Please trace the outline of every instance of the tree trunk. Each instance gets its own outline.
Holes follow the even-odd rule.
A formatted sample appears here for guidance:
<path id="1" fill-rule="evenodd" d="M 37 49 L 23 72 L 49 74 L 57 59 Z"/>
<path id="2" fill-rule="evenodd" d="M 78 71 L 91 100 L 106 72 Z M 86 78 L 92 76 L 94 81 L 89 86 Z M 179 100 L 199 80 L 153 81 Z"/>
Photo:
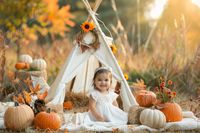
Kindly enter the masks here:
<path id="1" fill-rule="evenodd" d="M 19 41 L 16 41 L 17 49 L 16 53 L 17 51 L 17 60 L 19 60 L 19 56 L 20 56 L 21 49 Z"/>

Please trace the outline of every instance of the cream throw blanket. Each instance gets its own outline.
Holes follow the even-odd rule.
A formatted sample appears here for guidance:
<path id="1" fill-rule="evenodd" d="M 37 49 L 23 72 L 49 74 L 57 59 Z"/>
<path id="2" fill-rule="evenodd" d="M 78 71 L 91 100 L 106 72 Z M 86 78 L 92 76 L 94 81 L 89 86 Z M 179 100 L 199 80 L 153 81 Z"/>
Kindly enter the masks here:
<path id="1" fill-rule="evenodd" d="M 61 130 L 66 130 L 75 132 L 76 131 L 109 131 L 118 130 L 124 132 L 143 131 L 174 131 L 193 130 L 200 130 L 200 119 L 196 118 L 192 112 L 188 111 L 184 111 L 183 114 L 184 118 L 182 121 L 178 122 L 168 122 L 164 128 L 158 129 L 154 129 L 144 125 L 116 125 L 115 123 L 99 122 L 93 122 L 87 121 L 87 119 L 85 117 L 87 113 L 88 112 L 82 113 L 78 113 L 74 114 L 72 113 L 68 114 L 66 113 L 64 114 L 65 118 L 65 123 L 62 125 Z M 0 102 L 0 129 L 5 129 L 3 117 L 6 109 L 10 106 L 14 106 L 14 104 L 13 102 L 9 102 L 5 103 Z"/>

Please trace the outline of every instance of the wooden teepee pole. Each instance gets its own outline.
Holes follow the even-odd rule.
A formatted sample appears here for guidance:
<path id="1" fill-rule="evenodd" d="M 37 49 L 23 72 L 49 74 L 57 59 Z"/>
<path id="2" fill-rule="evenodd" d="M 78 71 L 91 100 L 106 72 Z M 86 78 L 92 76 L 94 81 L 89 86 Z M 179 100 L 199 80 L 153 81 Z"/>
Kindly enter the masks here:
<path id="1" fill-rule="evenodd" d="M 93 12 L 96 12 L 98 9 L 102 1 L 103 0 L 96 0 L 95 3 L 93 10 Z M 89 15 L 87 19 L 87 21 L 91 21 L 91 16 Z"/>

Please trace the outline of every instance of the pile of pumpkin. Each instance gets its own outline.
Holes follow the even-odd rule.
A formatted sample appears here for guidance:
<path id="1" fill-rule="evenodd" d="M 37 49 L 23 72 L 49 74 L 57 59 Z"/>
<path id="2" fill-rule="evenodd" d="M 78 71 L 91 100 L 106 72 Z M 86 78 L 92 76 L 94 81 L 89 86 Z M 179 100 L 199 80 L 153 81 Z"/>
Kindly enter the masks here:
<path id="1" fill-rule="evenodd" d="M 38 71 L 45 70 L 47 66 L 46 61 L 43 59 L 35 59 L 33 60 L 31 56 L 27 54 L 23 54 L 19 56 L 19 61 L 15 64 L 15 68 L 18 70 L 36 70 Z"/>
<path id="2" fill-rule="evenodd" d="M 183 117 L 182 114 L 182 110 L 180 106 L 177 103 L 173 102 L 160 103 L 156 96 L 156 95 L 154 92 L 146 90 L 146 86 L 142 80 L 135 84 L 134 88 L 137 90 L 134 94 L 135 97 L 137 102 L 138 102 L 139 106 L 134 106 L 130 108 L 129 113 L 128 119 L 130 124 L 140 124 L 148 126 L 152 128 L 156 128 L 157 129 L 165 127 L 167 121 L 168 122 L 174 122 L 181 121 Z"/>
<path id="3" fill-rule="evenodd" d="M 20 131 L 24 130 L 28 127 L 34 125 L 35 128 L 38 129 L 58 130 L 61 126 L 62 122 L 60 117 L 56 112 L 52 112 L 49 108 L 47 111 L 42 111 L 36 114 L 35 115 L 31 107 L 25 104 L 21 104 L 15 103 L 15 106 L 13 107 L 8 107 L 4 115 L 4 123 L 5 127 L 9 130 L 16 131 Z"/>

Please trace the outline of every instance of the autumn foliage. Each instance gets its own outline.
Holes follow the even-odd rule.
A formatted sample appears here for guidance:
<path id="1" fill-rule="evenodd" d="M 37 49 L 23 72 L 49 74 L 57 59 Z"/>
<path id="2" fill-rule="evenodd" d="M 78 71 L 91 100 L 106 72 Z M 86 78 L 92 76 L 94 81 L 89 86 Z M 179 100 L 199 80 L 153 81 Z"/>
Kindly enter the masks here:
<path id="1" fill-rule="evenodd" d="M 69 30 L 67 26 L 69 26 L 73 27 L 75 24 L 74 22 L 69 19 L 74 18 L 74 17 L 70 12 L 70 6 L 68 5 L 64 6 L 60 8 L 59 9 L 58 0 L 50 0 L 52 1 L 47 0 L 43 0 L 44 4 L 48 5 L 45 8 L 46 12 L 38 17 L 38 20 L 44 27 L 41 31 L 40 29 L 40 32 L 45 35 L 46 34 L 49 32 L 50 33 L 63 35 L 64 37 L 64 32 Z M 51 27 L 47 29 L 45 26 L 47 26 L 48 25 L 52 26 Z"/>
<path id="2" fill-rule="evenodd" d="M 5 37 L 11 41 L 21 45 L 27 45 L 34 41 L 38 40 L 39 35 L 46 36 L 48 35 L 53 36 L 57 34 L 64 36 L 65 32 L 69 31 L 69 27 L 71 27 L 75 25 L 74 21 L 69 20 L 75 17 L 70 13 L 70 6 L 68 5 L 63 6 L 60 8 L 58 4 L 58 0 L 24 0 L 18 1 L 6 0 L 2 0 L 0 6 L 0 12 L 1 16 L 0 23 L 1 30 L 6 33 Z"/>

